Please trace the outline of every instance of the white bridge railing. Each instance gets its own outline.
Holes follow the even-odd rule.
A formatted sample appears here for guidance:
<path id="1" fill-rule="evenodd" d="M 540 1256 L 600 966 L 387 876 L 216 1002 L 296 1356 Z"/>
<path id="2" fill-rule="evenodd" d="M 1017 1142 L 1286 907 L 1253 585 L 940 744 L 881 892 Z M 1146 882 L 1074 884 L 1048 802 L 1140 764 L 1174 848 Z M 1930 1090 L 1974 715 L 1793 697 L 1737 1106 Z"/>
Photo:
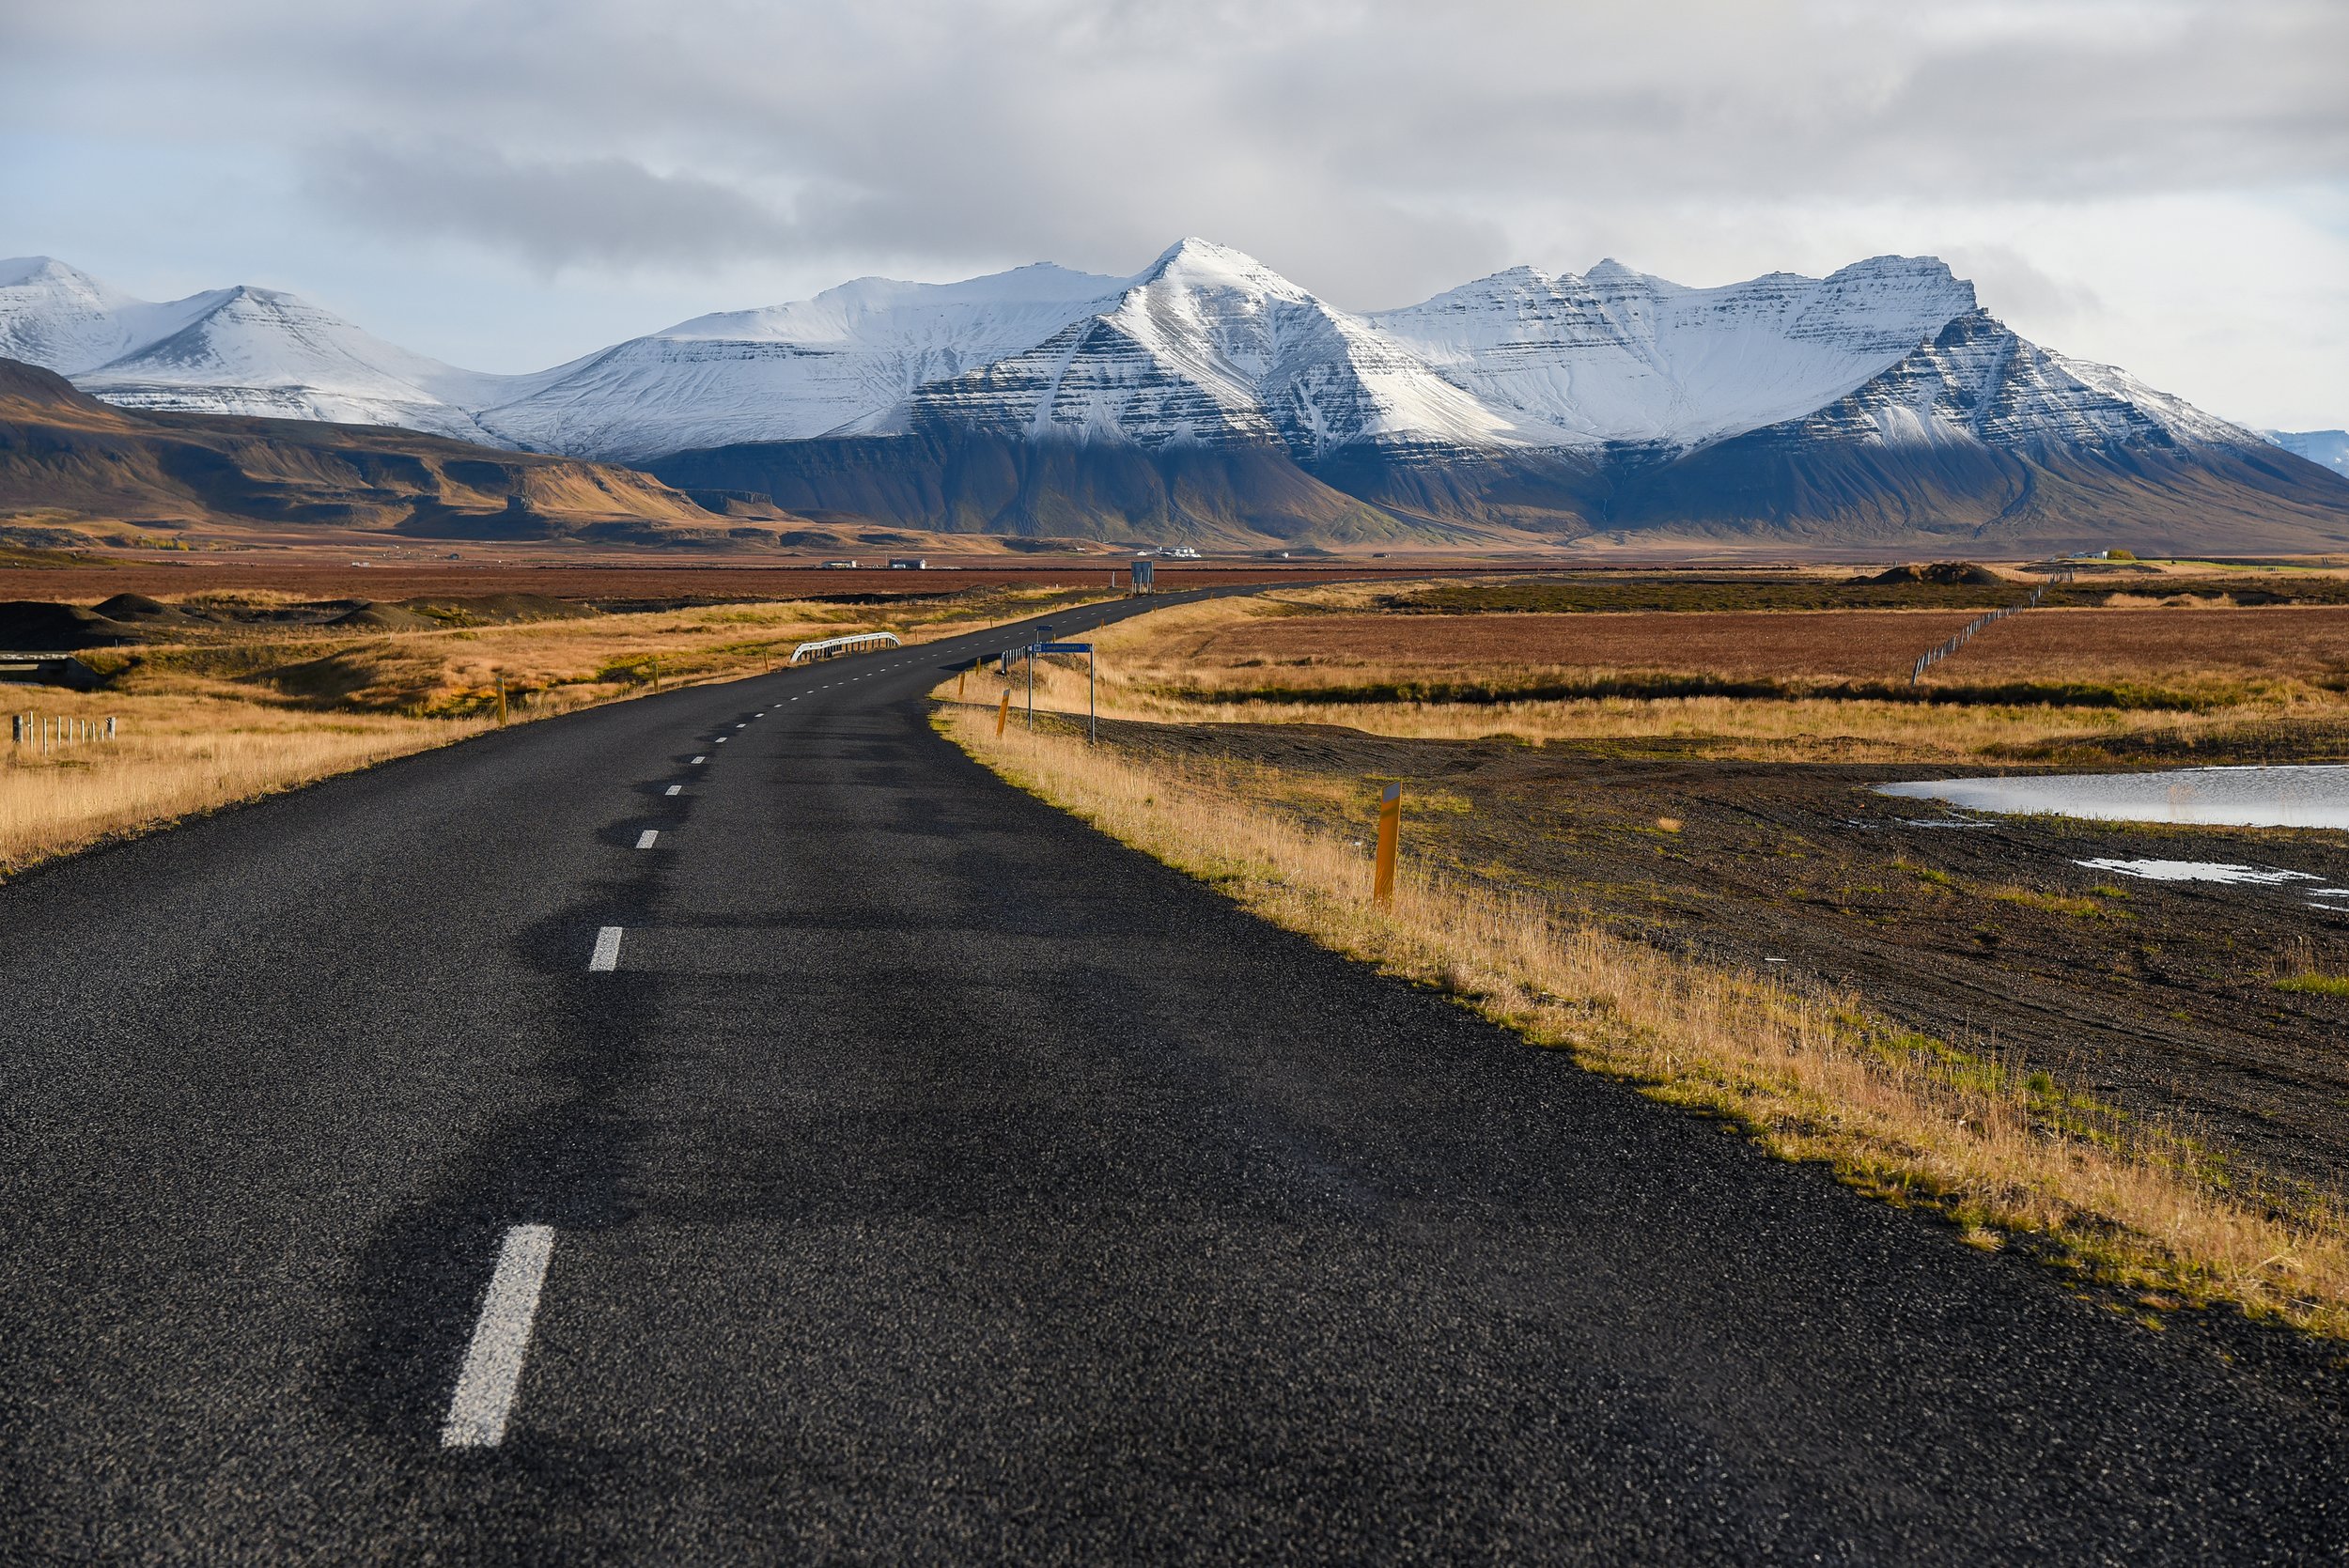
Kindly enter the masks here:
<path id="1" fill-rule="evenodd" d="M 788 662 L 795 665 L 810 659 L 820 659 L 873 647 L 901 645 L 901 639 L 894 633 L 880 631 L 848 635 L 802 643 L 794 649 Z"/>

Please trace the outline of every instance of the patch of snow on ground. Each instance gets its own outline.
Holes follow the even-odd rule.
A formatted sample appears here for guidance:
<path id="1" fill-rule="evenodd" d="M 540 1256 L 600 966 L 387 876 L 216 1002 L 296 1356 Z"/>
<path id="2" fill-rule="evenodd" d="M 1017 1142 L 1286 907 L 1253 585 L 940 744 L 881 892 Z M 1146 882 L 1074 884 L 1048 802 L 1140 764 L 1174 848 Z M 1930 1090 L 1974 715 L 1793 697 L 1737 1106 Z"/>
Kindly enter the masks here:
<path id="1" fill-rule="evenodd" d="M 2272 885 L 2296 880 L 2320 880 L 2311 874 L 2233 863 L 2166 860 L 2088 859 L 2073 862 L 2084 868 L 2115 873 L 2143 879 L 2170 882 L 2209 882 L 2226 884 Z"/>

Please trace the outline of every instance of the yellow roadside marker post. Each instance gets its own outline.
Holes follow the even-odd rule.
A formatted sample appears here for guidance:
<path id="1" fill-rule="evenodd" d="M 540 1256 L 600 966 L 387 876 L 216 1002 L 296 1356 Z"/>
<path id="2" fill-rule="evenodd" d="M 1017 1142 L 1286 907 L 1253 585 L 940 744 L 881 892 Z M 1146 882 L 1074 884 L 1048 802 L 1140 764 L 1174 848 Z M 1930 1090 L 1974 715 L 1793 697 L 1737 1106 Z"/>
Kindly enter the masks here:
<path id="1" fill-rule="evenodd" d="M 1011 693 L 1007 687 L 1002 694 L 1002 700 L 999 711 L 996 734 L 999 738 L 1003 736 L 1007 722 Z"/>
<path id="2" fill-rule="evenodd" d="M 1375 862 L 1373 898 L 1377 904 L 1391 905 L 1392 898 L 1400 809 L 1399 805 L 1401 786 L 1399 783 L 1388 785 L 1382 796 L 1378 815 L 1378 832 Z"/>
<path id="3" fill-rule="evenodd" d="M 499 674 L 496 677 L 495 706 L 497 723 L 502 726 L 507 722 L 507 697 L 503 675 Z"/>

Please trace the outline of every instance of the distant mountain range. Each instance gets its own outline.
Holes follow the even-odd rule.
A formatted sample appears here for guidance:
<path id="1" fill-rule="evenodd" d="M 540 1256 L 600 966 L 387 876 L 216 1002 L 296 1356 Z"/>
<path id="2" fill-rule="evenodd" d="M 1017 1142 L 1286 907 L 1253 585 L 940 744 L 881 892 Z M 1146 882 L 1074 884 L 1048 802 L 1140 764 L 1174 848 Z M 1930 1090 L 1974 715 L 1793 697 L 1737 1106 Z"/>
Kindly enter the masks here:
<path id="1" fill-rule="evenodd" d="M 505 447 L 634 463 L 684 489 L 764 493 L 789 510 L 959 530 L 1230 542 L 1584 537 L 2021 551 L 2124 544 L 2151 550 L 2317 551 L 2349 545 L 2349 483 L 2312 447 L 2279 445 L 2127 377 L 2030 344 L 1978 307 L 1972 287 L 1935 258 L 1875 257 L 1817 280 L 1781 273 L 1719 288 L 1688 288 L 1605 261 L 1582 277 L 1516 268 L 1392 312 L 1347 314 L 1237 251 L 1189 239 L 1123 280 L 1040 265 L 944 286 L 861 279 L 793 305 L 700 318 L 530 376 L 484 376 L 409 353 L 292 296 L 246 287 L 148 304 L 45 258 L 0 263 L 0 353 L 54 368 L 101 399 L 128 407 L 398 425 Z"/>
<path id="2" fill-rule="evenodd" d="M 2298 432 L 2270 430 L 2261 432 L 2270 442 L 2305 458 L 2349 477 L 2349 431 L 2333 429 Z"/>

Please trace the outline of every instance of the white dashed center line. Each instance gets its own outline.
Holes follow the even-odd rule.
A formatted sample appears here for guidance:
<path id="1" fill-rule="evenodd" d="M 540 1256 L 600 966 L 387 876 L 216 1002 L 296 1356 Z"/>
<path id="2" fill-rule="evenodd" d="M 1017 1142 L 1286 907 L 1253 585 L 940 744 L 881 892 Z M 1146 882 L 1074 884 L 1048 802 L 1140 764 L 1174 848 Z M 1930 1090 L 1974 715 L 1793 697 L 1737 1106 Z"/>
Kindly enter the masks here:
<path id="1" fill-rule="evenodd" d="M 599 928 L 588 964 L 589 972 L 607 972 L 615 970 L 624 929 L 618 926 L 605 926 Z"/>
<path id="2" fill-rule="evenodd" d="M 447 1448 L 497 1446 L 502 1440 L 516 1393 L 555 1234 L 551 1227 L 528 1223 L 508 1229 L 442 1429 L 441 1443 Z"/>
<path id="3" fill-rule="evenodd" d="M 658 837 L 658 830 L 646 830 L 640 832 L 635 847 L 640 850 L 653 847 Z"/>
<path id="4" fill-rule="evenodd" d="M 698 765 L 705 764 L 708 760 L 707 754 L 696 754 L 691 759 L 692 765 Z"/>
<path id="5" fill-rule="evenodd" d="M 726 743 L 730 737 L 721 737 L 716 739 L 715 743 L 720 744 Z"/>
<path id="6" fill-rule="evenodd" d="M 667 796 L 674 797 L 681 794 L 682 784 L 672 784 L 664 791 Z"/>

